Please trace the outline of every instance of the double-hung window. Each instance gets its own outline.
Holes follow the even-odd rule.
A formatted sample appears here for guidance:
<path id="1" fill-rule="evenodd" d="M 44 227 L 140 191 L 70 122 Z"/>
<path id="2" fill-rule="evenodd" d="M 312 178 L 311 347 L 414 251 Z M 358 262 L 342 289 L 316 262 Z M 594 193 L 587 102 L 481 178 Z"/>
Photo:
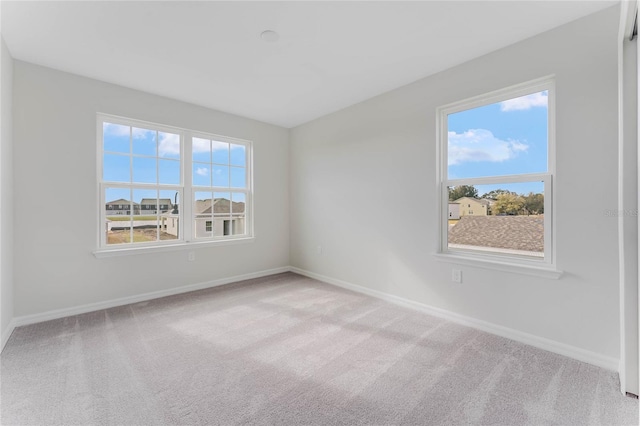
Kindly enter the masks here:
<path id="1" fill-rule="evenodd" d="M 99 251 L 174 245 L 187 243 L 245 239 L 252 236 L 251 202 L 252 198 L 251 160 L 252 146 L 250 141 L 188 130 L 130 119 L 98 114 L 98 132 L 99 156 L 98 163 L 99 201 Z"/>
<path id="2" fill-rule="evenodd" d="M 554 78 L 545 78 L 438 108 L 439 149 L 440 231 L 440 252 L 461 259 L 492 261 L 550 268 L 554 266 L 553 217 L 554 139 Z"/>

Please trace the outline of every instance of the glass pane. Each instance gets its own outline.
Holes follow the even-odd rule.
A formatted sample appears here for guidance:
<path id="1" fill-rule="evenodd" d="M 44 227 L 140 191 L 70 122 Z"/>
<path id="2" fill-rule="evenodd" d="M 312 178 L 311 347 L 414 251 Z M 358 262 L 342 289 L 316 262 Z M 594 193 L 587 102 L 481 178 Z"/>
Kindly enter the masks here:
<path id="1" fill-rule="evenodd" d="M 133 182 L 138 183 L 157 183 L 157 159 L 153 158 L 133 157 Z"/>
<path id="2" fill-rule="evenodd" d="M 133 144 L 133 153 L 140 155 L 155 156 L 157 155 L 157 151 L 156 132 L 151 130 L 136 128 L 132 128 Z"/>
<path id="3" fill-rule="evenodd" d="M 214 202 L 213 206 L 214 220 L 213 228 L 214 236 L 220 236 L 231 235 L 230 221 L 231 219 L 230 209 L 231 197 L 229 192 L 216 192 L 214 195 Z"/>
<path id="4" fill-rule="evenodd" d="M 174 240 L 179 238 L 179 194 L 177 191 L 169 190 L 159 190 L 159 200 L 158 204 L 160 214 L 159 218 L 160 240 Z"/>
<path id="5" fill-rule="evenodd" d="M 140 217 L 147 219 L 151 216 L 156 216 L 158 212 L 157 201 L 157 190 L 143 189 L 133 189 L 133 215 L 139 217 L 134 217 L 134 220 L 141 220 Z"/>
<path id="6" fill-rule="evenodd" d="M 225 166 L 213 165 L 213 186 L 229 187 L 229 167 Z"/>
<path id="7" fill-rule="evenodd" d="M 192 140 L 192 151 L 193 149 L 192 157 L 193 161 L 196 161 L 210 163 L 211 161 L 211 142 L 206 139 L 197 138 L 193 137 Z"/>
<path id="8" fill-rule="evenodd" d="M 133 243 L 152 242 L 158 240 L 157 194 L 157 190 L 137 189 L 133 189 L 133 214 L 132 218 L 133 234 Z"/>
<path id="9" fill-rule="evenodd" d="M 245 235 L 245 219 L 246 197 L 244 193 L 233 193 L 232 196 L 231 211 L 232 209 L 232 218 L 231 231 L 232 235 Z"/>
<path id="10" fill-rule="evenodd" d="M 231 167 L 231 179 L 230 186 L 236 188 L 246 188 L 246 169 L 238 167 Z"/>
<path id="11" fill-rule="evenodd" d="M 230 161 L 231 165 L 242 166 L 246 166 L 246 149 L 244 145 L 231 144 Z"/>
<path id="12" fill-rule="evenodd" d="M 548 163 L 548 92 L 544 91 L 448 115 L 448 178 L 452 179 L 546 172 Z"/>
<path id="13" fill-rule="evenodd" d="M 160 214 L 172 213 L 174 209 L 174 205 L 177 204 L 177 191 L 171 190 L 159 190 L 159 198 L 158 205 Z"/>
<path id="14" fill-rule="evenodd" d="M 221 216 L 219 215 L 230 216 L 230 203 L 231 197 L 229 192 L 214 192 L 214 199 L 213 210 L 214 216 Z"/>
<path id="15" fill-rule="evenodd" d="M 229 164 L 229 144 L 224 142 L 212 141 L 213 151 L 213 163 L 222 164 Z"/>
<path id="16" fill-rule="evenodd" d="M 198 163 L 193 163 L 193 185 L 200 186 L 207 186 L 207 187 L 211 186 L 211 168 L 210 164 Z"/>
<path id="17" fill-rule="evenodd" d="M 126 153 L 130 153 L 130 130 L 129 126 L 119 125 L 105 122 L 103 125 L 103 147 L 104 151 Z"/>
<path id="18" fill-rule="evenodd" d="M 210 237 L 214 234 L 212 230 L 213 222 L 212 192 L 196 191 L 194 198 L 194 230 L 196 238 L 203 238 Z"/>
<path id="19" fill-rule="evenodd" d="M 103 167 L 103 180 L 107 182 L 131 182 L 130 169 L 130 157 L 127 155 L 104 154 Z"/>
<path id="20" fill-rule="evenodd" d="M 159 166 L 159 183 L 164 184 L 179 185 L 181 181 L 180 170 L 180 161 L 174 160 L 169 160 L 162 159 L 158 160 Z"/>
<path id="21" fill-rule="evenodd" d="M 544 182 L 526 182 L 495 185 L 483 185 L 449 188 L 448 225 L 448 248 L 456 250 L 469 250 L 529 257 L 541 259 L 544 257 Z"/>
<path id="22" fill-rule="evenodd" d="M 107 244 L 120 244 L 130 242 L 131 212 L 131 192 L 129 189 L 115 188 L 105 188 L 105 207 L 106 219 L 105 228 Z"/>
<path id="23" fill-rule="evenodd" d="M 158 155 L 161 157 L 179 159 L 180 157 L 180 136 L 176 134 L 162 132 L 158 132 L 159 143 L 158 144 Z"/>

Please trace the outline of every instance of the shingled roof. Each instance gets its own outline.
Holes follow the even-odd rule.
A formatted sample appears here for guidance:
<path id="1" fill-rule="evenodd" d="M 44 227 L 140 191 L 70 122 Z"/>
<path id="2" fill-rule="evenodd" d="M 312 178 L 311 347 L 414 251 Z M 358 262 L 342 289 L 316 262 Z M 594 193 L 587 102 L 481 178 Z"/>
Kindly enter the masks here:
<path id="1" fill-rule="evenodd" d="M 223 198 L 214 198 L 214 204 L 213 209 L 216 214 L 221 213 L 230 213 L 231 201 L 227 199 Z M 239 202 L 232 202 L 233 213 L 239 213 L 244 212 L 245 207 L 245 203 Z M 209 206 L 198 214 L 212 214 L 212 207 L 209 199 L 203 201 L 209 201 Z"/>
<path id="2" fill-rule="evenodd" d="M 477 246 L 535 252 L 544 252 L 544 221 L 543 216 L 464 216 L 453 226 L 449 229 L 448 240 L 449 244 Z"/>

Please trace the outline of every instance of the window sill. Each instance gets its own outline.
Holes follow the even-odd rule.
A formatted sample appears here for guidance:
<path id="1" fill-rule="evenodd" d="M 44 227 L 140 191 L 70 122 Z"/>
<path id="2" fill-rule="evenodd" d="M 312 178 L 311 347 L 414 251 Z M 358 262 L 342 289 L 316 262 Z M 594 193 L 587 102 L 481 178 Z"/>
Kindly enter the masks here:
<path id="1" fill-rule="evenodd" d="M 183 242 L 172 244 L 153 246 L 99 249 L 92 252 L 96 258 L 102 258 L 154 253 L 176 251 L 193 249 L 231 245 L 251 243 L 255 242 L 255 237 L 245 237 L 223 240 L 216 240 Z"/>
<path id="2" fill-rule="evenodd" d="M 557 280 L 563 275 L 563 271 L 557 269 L 546 265 L 536 265 L 520 264 L 513 262 L 499 260 L 479 257 L 475 257 L 454 253 L 434 253 L 437 260 L 445 262 L 492 270 L 502 271 L 507 272 L 538 277 Z"/>

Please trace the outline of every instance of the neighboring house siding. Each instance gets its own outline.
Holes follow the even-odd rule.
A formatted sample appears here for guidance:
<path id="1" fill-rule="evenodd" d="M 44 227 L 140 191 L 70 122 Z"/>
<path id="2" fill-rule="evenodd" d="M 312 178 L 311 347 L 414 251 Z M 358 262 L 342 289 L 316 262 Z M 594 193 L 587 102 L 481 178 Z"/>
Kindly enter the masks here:
<path id="1" fill-rule="evenodd" d="M 449 203 L 448 213 L 449 212 L 448 218 L 451 219 L 459 219 L 460 217 L 460 204 L 458 203 Z"/>
<path id="2" fill-rule="evenodd" d="M 469 216 L 488 216 L 488 205 L 489 203 L 484 200 L 476 199 L 468 197 L 464 197 L 454 201 L 454 203 L 458 203 L 461 206 L 459 211 L 460 217 Z"/>

